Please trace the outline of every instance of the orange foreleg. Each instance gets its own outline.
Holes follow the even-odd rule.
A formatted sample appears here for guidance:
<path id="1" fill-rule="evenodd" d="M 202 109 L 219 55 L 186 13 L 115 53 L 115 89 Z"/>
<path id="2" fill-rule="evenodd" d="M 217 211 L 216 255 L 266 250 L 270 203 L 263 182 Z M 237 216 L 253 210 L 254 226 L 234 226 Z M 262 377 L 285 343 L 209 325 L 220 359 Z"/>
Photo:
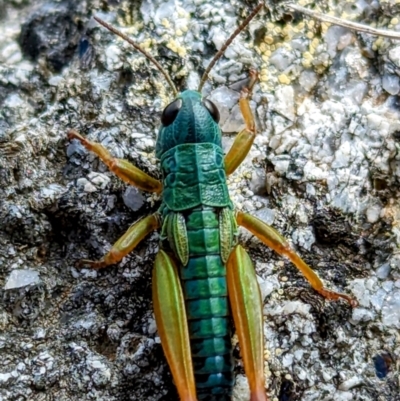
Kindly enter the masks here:
<path id="1" fill-rule="evenodd" d="M 237 135 L 231 148 L 225 157 L 225 169 L 227 176 L 234 172 L 248 154 L 256 136 L 256 130 L 255 121 L 250 106 L 249 99 L 251 96 L 252 89 L 258 78 L 258 73 L 254 70 L 250 70 L 250 83 L 247 88 L 243 89 L 240 96 L 239 105 L 246 127 Z"/>
<path id="2" fill-rule="evenodd" d="M 161 182 L 155 179 L 136 167 L 126 160 L 112 157 L 111 155 L 105 147 L 99 143 L 90 141 L 74 130 L 70 130 L 68 133 L 68 139 L 76 139 L 80 141 L 85 148 L 93 152 L 106 164 L 109 169 L 125 182 L 138 188 L 144 191 L 159 193 L 162 191 L 162 186 Z"/>

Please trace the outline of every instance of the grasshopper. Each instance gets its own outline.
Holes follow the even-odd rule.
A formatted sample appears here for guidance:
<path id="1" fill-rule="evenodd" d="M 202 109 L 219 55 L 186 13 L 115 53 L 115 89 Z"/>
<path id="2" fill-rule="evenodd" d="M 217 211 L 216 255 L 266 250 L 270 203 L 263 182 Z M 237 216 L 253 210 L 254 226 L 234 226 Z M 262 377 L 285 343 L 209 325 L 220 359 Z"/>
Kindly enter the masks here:
<path id="1" fill-rule="evenodd" d="M 211 101 L 202 97 L 201 90 L 214 64 L 234 39 L 249 23 L 262 8 L 260 4 L 233 33 L 206 69 L 197 91 L 188 90 L 178 93 L 169 75 L 155 59 L 131 39 L 99 18 L 95 18 L 99 23 L 128 42 L 150 60 L 166 78 L 176 98 L 163 110 L 156 148 L 156 157 L 161 161 L 162 181 L 155 179 L 125 160 L 114 158 L 100 143 L 92 142 L 74 130 L 69 131 L 68 137 L 80 141 L 82 145 L 99 156 L 112 172 L 126 182 L 142 190 L 162 195 L 162 202 L 157 212 L 133 224 L 100 261 L 83 260 L 79 263 L 98 269 L 117 263 L 134 249 L 149 233 L 160 229 L 160 249 L 156 257 L 153 272 L 153 300 L 155 317 L 163 349 L 181 401 L 222 401 L 231 399 L 234 378 L 230 320 L 232 316 L 238 337 L 246 374 L 249 382 L 251 401 L 267 401 L 264 375 L 263 326 L 262 301 L 253 264 L 247 252 L 238 242 L 238 226 L 244 227 L 277 253 L 290 259 L 303 274 L 317 292 L 329 300 L 345 299 L 353 307 L 356 303 L 350 296 L 327 289 L 317 275 L 301 258 L 275 229 L 253 216 L 235 210 L 228 192 L 226 178 L 236 170 L 248 153 L 257 134 L 255 122 L 249 102 L 257 77 L 256 71 L 250 71 L 250 82 L 241 92 L 239 104 L 246 127 L 239 133 L 227 154 L 223 154 L 218 109 Z"/>

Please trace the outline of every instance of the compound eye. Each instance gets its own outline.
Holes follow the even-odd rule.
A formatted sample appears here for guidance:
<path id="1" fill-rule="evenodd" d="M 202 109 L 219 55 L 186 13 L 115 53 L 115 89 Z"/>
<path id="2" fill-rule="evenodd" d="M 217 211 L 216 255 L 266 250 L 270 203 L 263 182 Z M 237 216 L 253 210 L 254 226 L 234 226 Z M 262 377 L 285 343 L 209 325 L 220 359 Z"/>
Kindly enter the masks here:
<path id="1" fill-rule="evenodd" d="M 180 99 L 176 99 L 168 105 L 165 108 L 162 114 L 161 119 L 162 125 L 165 127 L 170 125 L 174 122 L 177 115 L 182 106 L 182 100 Z"/>
<path id="2" fill-rule="evenodd" d="M 219 123 L 220 118 L 220 114 L 218 109 L 216 105 L 214 103 L 207 99 L 205 99 L 204 101 L 203 99 L 203 104 L 209 112 L 211 116 L 216 123 Z"/>

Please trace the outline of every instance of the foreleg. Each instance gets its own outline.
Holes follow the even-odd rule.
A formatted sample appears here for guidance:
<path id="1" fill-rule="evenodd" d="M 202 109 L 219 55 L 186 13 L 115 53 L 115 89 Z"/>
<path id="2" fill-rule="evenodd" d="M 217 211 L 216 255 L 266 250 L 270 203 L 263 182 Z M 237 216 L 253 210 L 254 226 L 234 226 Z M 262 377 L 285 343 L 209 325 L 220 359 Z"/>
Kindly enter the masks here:
<path id="1" fill-rule="evenodd" d="M 231 148 L 225 157 L 225 171 L 227 175 L 231 175 L 242 162 L 249 152 L 256 136 L 256 129 L 254 117 L 250 107 L 249 99 L 250 99 L 253 87 L 258 78 L 258 73 L 254 70 L 250 70 L 250 84 L 241 91 L 239 103 L 240 109 L 245 122 L 246 126 L 236 137 L 234 142 Z"/>
<path id="2" fill-rule="evenodd" d="M 155 179 L 136 167 L 126 160 L 112 157 L 111 155 L 105 147 L 99 143 L 90 141 L 74 130 L 70 130 L 68 133 L 68 139 L 76 139 L 80 141 L 85 148 L 93 152 L 106 164 L 108 168 L 125 182 L 138 188 L 144 191 L 150 192 L 161 193 L 162 189 L 162 185 L 161 182 Z"/>

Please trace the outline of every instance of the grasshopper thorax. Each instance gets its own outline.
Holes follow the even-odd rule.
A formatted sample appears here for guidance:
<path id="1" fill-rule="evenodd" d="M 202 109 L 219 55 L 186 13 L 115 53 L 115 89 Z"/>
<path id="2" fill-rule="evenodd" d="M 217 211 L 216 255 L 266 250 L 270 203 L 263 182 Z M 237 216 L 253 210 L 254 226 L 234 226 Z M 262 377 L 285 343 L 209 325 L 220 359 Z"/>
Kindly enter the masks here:
<path id="1" fill-rule="evenodd" d="M 211 143 L 221 147 L 221 131 L 218 124 L 219 120 L 219 113 L 217 107 L 209 99 L 203 99 L 201 94 L 197 91 L 191 90 L 187 90 L 180 93 L 164 110 L 161 119 L 161 125 L 156 146 L 156 157 L 160 159 L 164 153 L 178 145 L 186 144 Z"/>

